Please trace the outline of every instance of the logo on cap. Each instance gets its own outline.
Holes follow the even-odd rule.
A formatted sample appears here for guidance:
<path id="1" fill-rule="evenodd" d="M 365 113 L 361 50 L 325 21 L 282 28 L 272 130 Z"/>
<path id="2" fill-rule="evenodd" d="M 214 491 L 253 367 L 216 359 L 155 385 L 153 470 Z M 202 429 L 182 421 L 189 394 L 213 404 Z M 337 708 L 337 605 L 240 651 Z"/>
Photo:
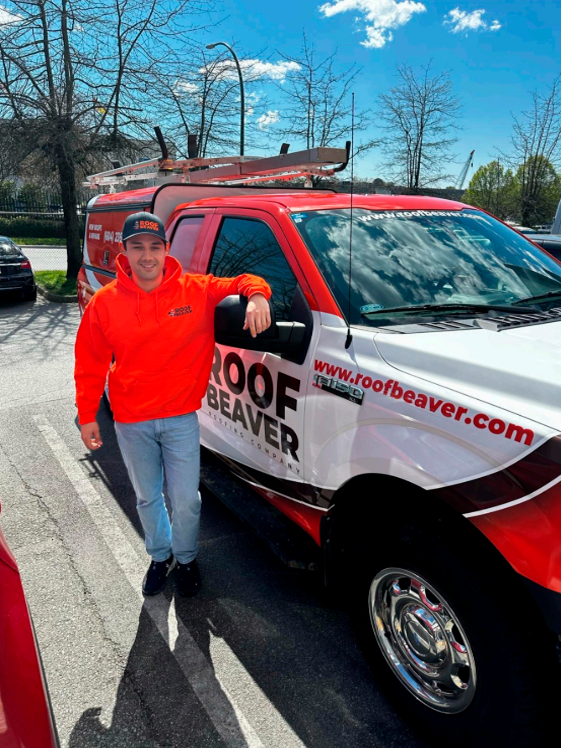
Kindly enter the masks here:
<path id="1" fill-rule="evenodd" d="M 136 222 L 140 224 L 139 228 L 135 223 L 135 228 L 146 229 L 152 230 L 155 231 L 159 231 L 159 224 L 155 222 L 146 220 L 142 220 L 138 222 Z"/>

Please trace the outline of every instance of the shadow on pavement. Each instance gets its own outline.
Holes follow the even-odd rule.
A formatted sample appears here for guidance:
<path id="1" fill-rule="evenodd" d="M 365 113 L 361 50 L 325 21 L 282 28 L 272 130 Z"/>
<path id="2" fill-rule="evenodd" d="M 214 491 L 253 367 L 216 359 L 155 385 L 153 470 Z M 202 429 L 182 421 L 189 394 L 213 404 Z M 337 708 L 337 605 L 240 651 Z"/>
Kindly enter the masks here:
<path id="1" fill-rule="evenodd" d="M 118 688 L 116 701 L 109 726 L 105 726 L 100 719 L 101 708 L 87 709 L 76 724 L 69 738 L 68 748 L 152 748 L 159 746 L 186 748 L 221 748 L 225 745 L 183 674 L 147 611 L 145 603 L 140 615 L 137 634 Z M 223 717 L 230 724 L 231 736 L 228 746 L 243 748 L 246 744 L 234 713 L 218 682 L 214 681 L 209 690 Z M 168 593 L 159 600 L 160 608 L 169 608 L 172 593 Z M 175 642 L 175 647 L 182 648 L 181 634 Z"/>
<path id="2" fill-rule="evenodd" d="M 272 706 L 279 713 L 306 748 L 422 748 L 425 744 L 416 739 L 378 690 L 354 638 L 346 611 L 325 598 L 319 574 L 286 568 L 254 533 L 229 512 L 216 498 L 204 490 L 199 560 L 203 577 L 203 589 L 195 599 L 176 598 L 175 613 L 211 666 L 212 648 L 218 638 L 224 641 Z M 216 747 L 225 745 L 148 613 L 145 605 L 139 619 L 138 631 L 119 687 L 110 727 L 103 726 L 97 709 L 87 710 L 74 727 L 68 748 L 116 748 L 120 746 L 182 748 Z M 103 404 L 98 415 L 105 447 L 87 458 L 92 476 L 103 481 L 141 536 L 142 532 L 135 507 L 135 497 L 119 453 L 112 423 Z M 174 590 L 170 583 L 164 594 L 169 605 Z M 182 646 L 181 634 L 172 649 Z M 271 736 L 263 735 L 263 743 L 269 745 Z M 240 746 L 248 745 L 240 736 Z M 219 680 L 213 685 L 220 691 Z"/>
<path id="3" fill-rule="evenodd" d="M 39 297 L 36 301 L 22 301 L 20 293 L 10 293 L 2 292 L 0 296 L 0 344 L 15 343 L 18 347 L 18 357 L 33 361 L 39 361 L 55 355 L 61 345 L 68 346 L 74 344 L 74 335 L 68 334 L 75 331 L 79 312 L 77 304 L 60 304 L 47 301 Z"/>

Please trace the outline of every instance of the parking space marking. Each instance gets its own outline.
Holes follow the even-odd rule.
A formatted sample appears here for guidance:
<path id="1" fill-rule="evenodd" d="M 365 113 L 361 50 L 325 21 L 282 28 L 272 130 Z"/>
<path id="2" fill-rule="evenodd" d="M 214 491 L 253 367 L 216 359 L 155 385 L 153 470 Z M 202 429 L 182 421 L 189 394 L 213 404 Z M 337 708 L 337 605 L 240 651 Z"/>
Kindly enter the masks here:
<path id="1" fill-rule="evenodd" d="M 174 604 L 168 607 L 167 600 L 161 596 L 145 599 L 140 590 L 145 567 L 138 554 L 119 526 L 112 514 L 58 433 L 43 415 L 35 415 L 34 420 L 58 462 L 82 501 L 91 518 L 132 588 L 143 603 L 152 620 L 177 661 L 184 675 L 221 737 L 229 748 L 264 748 L 264 744 L 230 694 L 224 682 L 227 678 L 221 663 L 228 660 L 239 686 L 240 680 L 248 703 L 266 706 L 266 710 L 276 742 L 286 748 L 306 748 L 303 743 L 255 682 L 223 638 L 215 641 L 212 650 L 218 646 L 216 669 L 211 665 L 181 620 L 177 618 Z"/>

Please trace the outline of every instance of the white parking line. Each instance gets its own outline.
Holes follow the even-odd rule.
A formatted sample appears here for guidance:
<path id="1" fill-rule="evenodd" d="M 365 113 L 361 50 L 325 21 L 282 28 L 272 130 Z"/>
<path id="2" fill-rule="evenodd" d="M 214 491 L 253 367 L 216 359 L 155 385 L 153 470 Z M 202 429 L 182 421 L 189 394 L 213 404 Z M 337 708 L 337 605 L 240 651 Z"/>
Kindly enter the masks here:
<path id="1" fill-rule="evenodd" d="M 34 420 L 64 472 L 70 481 L 119 566 L 144 605 L 165 642 L 170 648 L 182 671 L 219 734 L 229 748 L 264 748 L 264 744 L 231 696 L 226 681 L 238 692 L 243 687 L 244 700 L 253 705 L 263 706 L 262 714 L 270 724 L 270 734 L 275 735 L 275 744 L 288 748 L 305 748 L 305 746 L 255 682 L 231 649 L 223 639 L 214 639 L 211 646 L 212 665 L 208 661 L 180 619 L 176 617 L 174 604 L 170 606 L 162 596 L 145 599 L 140 591 L 145 567 L 136 551 L 62 439 L 44 416 L 36 415 Z"/>

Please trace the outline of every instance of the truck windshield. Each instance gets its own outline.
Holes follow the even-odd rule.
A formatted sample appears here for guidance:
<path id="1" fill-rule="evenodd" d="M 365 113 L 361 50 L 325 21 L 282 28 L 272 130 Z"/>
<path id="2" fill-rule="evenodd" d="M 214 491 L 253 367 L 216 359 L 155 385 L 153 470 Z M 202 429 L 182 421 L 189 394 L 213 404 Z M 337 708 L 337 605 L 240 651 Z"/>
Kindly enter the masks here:
<path id="1" fill-rule="evenodd" d="M 380 211 L 355 208 L 353 212 L 352 283 L 349 323 L 354 324 L 380 326 L 385 308 L 390 316 L 403 315 L 402 307 L 432 305 L 438 306 L 438 313 L 447 312 L 446 305 L 451 304 L 450 313 L 467 313 L 461 305 L 479 305 L 493 307 L 515 305 L 523 299 L 526 303 L 534 297 L 548 294 L 548 304 L 561 303 L 561 265 L 501 222 L 477 210 L 449 211 L 440 210 Z M 339 209 L 293 214 L 292 218 L 344 313 L 348 316 L 349 243 L 350 209 Z M 559 300 L 554 301 L 552 292 L 559 292 Z"/>

